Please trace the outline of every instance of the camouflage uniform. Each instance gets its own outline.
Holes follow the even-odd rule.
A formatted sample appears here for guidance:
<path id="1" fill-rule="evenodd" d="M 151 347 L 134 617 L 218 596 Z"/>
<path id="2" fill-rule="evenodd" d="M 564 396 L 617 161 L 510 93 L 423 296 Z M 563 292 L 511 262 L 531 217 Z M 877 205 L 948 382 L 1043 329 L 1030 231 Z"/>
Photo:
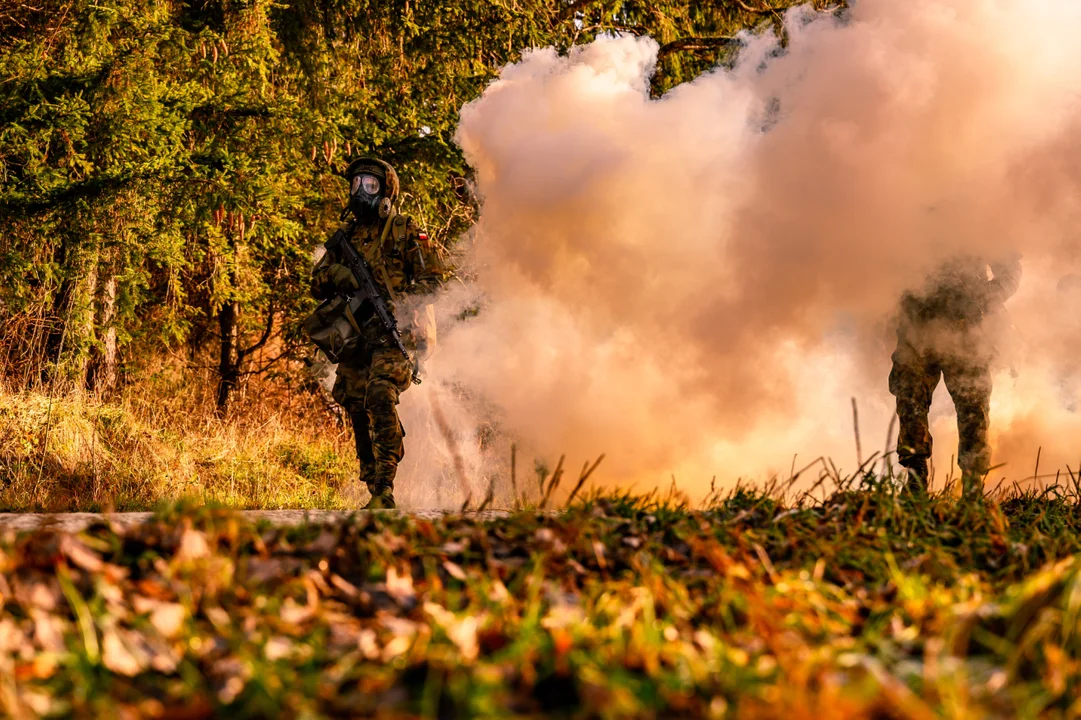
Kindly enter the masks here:
<path id="1" fill-rule="evenodd" d="M 942 377 L 956 407 L 959 436 L 958 460 L 966 493 L 977 491 L 990 468 L 990 448 L 988 444 L 990 398 L 992 387 L 990 366 L 995 353 L 987 321 L 1004 312 L 1003 303 L 1017 291 L 1021 273 L 1019 256 L 1006 261 L 990 264 L 994 279 L 987 279 L 987 262 L 976 258 L 962 258 L 946 264 L 934 276 L 923 294 L 906 293 L 902 298 L 897 347 L 892 357 L 893 365 L 889 380 L 889 391 L 896 397 L 899 422 L 898 453 L 900 464 L 908 469 L 915 489 L 925 489 L 932 446 L 928 416 L 934 390 Z"/>
<path id="2" fill-rule="evenodd" d="M 361 477 L 374 497 L 383 497 L 387 506 L 393 507 L 392 489 L 397 467 L 404 454 L 403 440 L 405 432 L 396 410 L 400 393 L 411 385 L 413 360 L 406 358 L 386 335 L 371 305 L 364 304 L 357 316 L 363 342 L 356 352 L 340 359 L 332 395 L 349 413 L 353 424 Z M 366 258 L 389 310 L 393 313 L 403 294 L 431 294 L 451 275 L 437 246 L 409 218 L 391 212 L 389 216 L 355 227 L 351 244 Z M 340 287 L 336 279 L 341 277 L 341 259 L 328 251 L 313 268 L 311 287 L 313 296 L 321 300 L 331 297 Z M 418 333 L 412 321 L 400 324 L 403 343 L 415 355 L 424 353 L 427 339 Z M 397 194 L 397 177 L 388 183 L 391 197 Z"/>

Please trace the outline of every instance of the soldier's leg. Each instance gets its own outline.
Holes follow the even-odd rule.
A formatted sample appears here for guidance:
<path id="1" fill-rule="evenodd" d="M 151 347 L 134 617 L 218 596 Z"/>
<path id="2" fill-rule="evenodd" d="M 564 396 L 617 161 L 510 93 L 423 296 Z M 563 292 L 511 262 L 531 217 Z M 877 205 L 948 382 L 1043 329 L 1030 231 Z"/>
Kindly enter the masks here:
<path id="1" fill-rule="evenodd" d="M 338 364 L 337 377 L 332 393 L 333 398 L 349 413 L 354 432 L 356 451 L 359 463 L 359 475 L 361 482 L 368 483 L 374 471 L 375 461 L 371 440 L 368 413 L 364 405 L 364 401 L 369 372 L 369 360 L 365 359 L 359 363 Z"/>
<path id="2" fill-rule="evenodd" d="M 929 428 L 928 416 L 934 391 L 942 371 L 931 359 L 921 356 L 911 346 L 901 342 L 893 356 L 893 365 L 889 378 L 889 390 L 895 396 L 899 428 L 897 445 L 898 463 L 909 471 L 909 490 L 927 490 L 929 465 L 933 443 Z"/>
<path id="3" fill-rule="evenodd" d="M 397 412 L 400 393 L 410 386 L 412 371 L 411 363 L 396 348 L 381 348 L 374 351 L 363 403 L 369 418 L 374 461 L 374 466 L 369 485 L 373 498 L 382 498 L 382 506 L 393 506 L 393 485 L 398 465 L 404 454 L 404 430 Z"/>
<path id="4" fill-rule="evenodd" d="M 990 468 L 991 453 L 988 439 L 990 404 L 992 381 L 988 362 L 977 357 L 953 358 L 944 365 L 945 381 L 956 408 L 959 435 L 958 464 L 962 472 L 962 483 L 965 494 L 982 494 L 983 481 Z"/>
<path id="5" fill-rule="evenodd" d="M 367 412 L 363 407 L 361 400 L 358 409 L 349 411 L 354 432 L 356 451 L 361 470 L 361 479 L 366 485 L 374 470 L 375 460 L 371 439 L 369 418 Z"/>

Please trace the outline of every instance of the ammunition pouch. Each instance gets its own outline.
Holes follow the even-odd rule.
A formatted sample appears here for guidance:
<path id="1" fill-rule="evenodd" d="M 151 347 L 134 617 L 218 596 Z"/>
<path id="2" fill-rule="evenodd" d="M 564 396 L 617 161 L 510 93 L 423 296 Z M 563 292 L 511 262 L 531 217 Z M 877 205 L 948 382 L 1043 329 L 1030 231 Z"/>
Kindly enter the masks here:
<path id="1" fill-rule="evenodd" d="M 338 295 L 321 303 L 318 307 L 303 323 L 303 328 L 314 343 L 327 357 L 331 362 L 336 363 L 349 359 L 356 354 L 365 344 L 356 316 L 364 299 L 357 294 L 350 297 Z"/>

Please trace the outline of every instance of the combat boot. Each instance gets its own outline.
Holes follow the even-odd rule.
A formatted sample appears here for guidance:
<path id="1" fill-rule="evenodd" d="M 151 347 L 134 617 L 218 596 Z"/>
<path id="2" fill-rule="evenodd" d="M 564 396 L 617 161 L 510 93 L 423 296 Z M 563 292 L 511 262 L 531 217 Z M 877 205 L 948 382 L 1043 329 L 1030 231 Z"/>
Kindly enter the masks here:
<path id="1" fill-rule="evenodd" d="M 907 478 L 902 490 L 905 494 L 914 495 L 927 495 L 929 484 L 928 477 L 929 473 L 928 462 L 927 458 L 910 458 L 906 464 Z"/>
<path id="2" fill-rule="evenodd" d="M 962 498 L 968 500 L 982 500 L 983 496 L 983 475 L 970 471 L 962 471 Z"/>
<path id="3" fill-rule="evenodd" d="M 386 484 L 373 484 L 369 486 L 371 497 L 364 509 L 369 510 L 394 509 L 396 505 L 393 495 L 393 490 L 392 485 Z"/>

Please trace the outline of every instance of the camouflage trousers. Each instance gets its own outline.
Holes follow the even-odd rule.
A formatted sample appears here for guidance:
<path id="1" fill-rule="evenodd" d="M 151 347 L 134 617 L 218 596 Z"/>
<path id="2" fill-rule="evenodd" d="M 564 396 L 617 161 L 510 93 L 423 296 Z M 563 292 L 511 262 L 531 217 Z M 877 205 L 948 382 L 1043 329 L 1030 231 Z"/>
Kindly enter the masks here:
<path id="1" fill-rule="evenodd" d="M 371 489 L 392 489 L 397 467 L 404 454 L 403 440 L 405 433 L 397 412 L 400 393 L 411 385 L 412 365 L 396 347 L 376 347 L 367 349 L 356 357 L 338 364 L 336 381 L 332 393 L 334 399 L 346 409 L 352 420 L 361 479 Z"/>
<path id="2" fill-rule="evenodd" d="M 988 443 L 991 386 L 990 357 L 985 353 L 975 349 L 967 353 L 960 351 L 961 346 L 946 352 L 916 346 L 908 340 L 913 328 L 902 328 L 898 334 L 898 346 L 892 357 L 893 365 L 889 379 L 889 391 L 896 397 L 899 432 L 897 447 L 899 463 L 914 472 L 925 483 L 927 479 L 928 462 L 932 452 L 932 439 L 929 429 L 928 415 L 934 391 L 942 377 L 955 405 L 959 433 L 958 464 L 962 471 L 962 480 L 966 490 L 979 488 L 990 467 L 990 447 Z"/>

